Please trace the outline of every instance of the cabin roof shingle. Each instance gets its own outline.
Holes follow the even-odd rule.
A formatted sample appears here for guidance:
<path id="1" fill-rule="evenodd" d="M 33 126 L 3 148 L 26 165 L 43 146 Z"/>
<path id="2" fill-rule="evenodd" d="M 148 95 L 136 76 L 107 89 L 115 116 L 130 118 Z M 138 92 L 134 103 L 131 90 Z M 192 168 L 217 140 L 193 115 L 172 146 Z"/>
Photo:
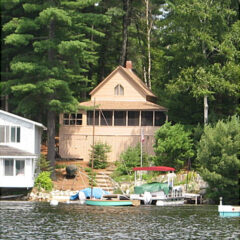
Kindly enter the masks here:
<path id="1" fill-rule="evenodd" d="M 157 110 L 166 111 L 168 110 L 164 107 L 148 101 L 96 101 L 95 103 L 96 109 L 109 110 Z M 88 102 L 84 102 L 80 103 L 80 106 L 91 107 L 95 106 L 94 105 L 94 101 L 86 101 Z"/>

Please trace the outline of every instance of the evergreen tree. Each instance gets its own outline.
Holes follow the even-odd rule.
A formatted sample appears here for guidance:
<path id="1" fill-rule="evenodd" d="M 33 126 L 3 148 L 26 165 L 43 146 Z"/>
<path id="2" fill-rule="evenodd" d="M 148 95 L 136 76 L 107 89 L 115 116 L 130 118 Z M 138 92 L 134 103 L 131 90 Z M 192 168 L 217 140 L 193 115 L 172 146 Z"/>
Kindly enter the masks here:
<path id="1" fill-rule="evenodd" d="M 240 197 L 239 193 L 240 193 L 239 185 L 240 177 L 240 130 L 240 118 L 235 116 L 225 122 L 220 120 L 215 126 L 206 126 L 203 134 L 200 141 L 197 152 L 197 159 L 200 166 L 199 171 L 204 180 L 208 183 L 207 196 L 216 202 L 219 202 L 219 197 L 223 197 L 225 202 L 230 204 L 239 204 Z"/>
<path id="2" fill-rule="evenodd" d="M 78 102 L 81 98 L 80 90 L 86 91 L 92 85 L 88 83 L 88 74 L 91 64 L 96 64 L 97 57 L 95 55 L 94 49 L 96 45 L 90 36 L 97 35 L 102 35 L 99 31 L 91 29 L 93 22 L 106 21 L 105 16 L 96 16 L 90 13 L 89 9 L 96 1 L 52 1 L 22 0 L 17 7 L 21 9 L 21 14 L 12 17 L 3 27 L 6 36 L 4 40 L 9 49 L 14 47 L 17 50 L 15 55 L 10 62 L 10 68 L 13 80 L 4 82 L 0 85 L 4 89 L 10 89 L 14 97 L 15 101 L 18 101 L 16 111 L 31 118 L 42 121 L 47 120 L 48 136 L 48 159 L 53 167 L 55 159 L 55 127 L 57 114 L 61 112 L 75 112 L 78 106 Z"/>

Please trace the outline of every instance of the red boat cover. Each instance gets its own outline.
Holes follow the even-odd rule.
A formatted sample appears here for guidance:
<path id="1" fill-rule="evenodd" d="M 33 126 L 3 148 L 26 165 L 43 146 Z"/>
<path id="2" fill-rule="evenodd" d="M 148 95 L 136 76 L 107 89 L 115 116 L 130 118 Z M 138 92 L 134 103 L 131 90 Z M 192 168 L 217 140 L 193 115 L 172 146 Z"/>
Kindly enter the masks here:
<path id="1" fill-rule="evenodd" d="M 140 171 L 138 170 L 149 171 L 175 171 L 175 168 L 163 166 L 154 166 L 150 167 L 136 167 L 132 169 L 135 171 Z"/>

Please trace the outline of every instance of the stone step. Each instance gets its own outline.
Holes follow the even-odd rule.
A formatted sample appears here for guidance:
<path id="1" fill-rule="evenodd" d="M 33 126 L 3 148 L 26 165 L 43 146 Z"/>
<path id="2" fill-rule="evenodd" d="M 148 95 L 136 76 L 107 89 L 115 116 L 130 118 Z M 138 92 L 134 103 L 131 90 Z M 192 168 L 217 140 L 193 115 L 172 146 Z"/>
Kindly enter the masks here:
<path id="1" fill-rule="evenodd" d="M 109 183 L 113 183 L 112 182 L 110 179 L 100 178 L 101 179 L 96 179 L 97 182 L 101 183 L 105 183 L 105 182 Z"/>

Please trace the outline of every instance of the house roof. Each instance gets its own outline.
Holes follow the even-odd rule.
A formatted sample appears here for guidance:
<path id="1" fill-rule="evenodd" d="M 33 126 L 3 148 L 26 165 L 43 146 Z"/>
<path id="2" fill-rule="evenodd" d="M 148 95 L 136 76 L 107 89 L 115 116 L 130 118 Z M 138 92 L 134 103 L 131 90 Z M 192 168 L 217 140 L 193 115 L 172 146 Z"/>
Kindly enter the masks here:
<path id="1" fill-rule="evenodd" d="M 16 157 L 23 156 L 34 157 L 37 155 L 27 152 L 26 152 L 16 148 L 4 145 L 0 145 L 0 157 L 5 156 L 9 156 L 9 157 L 11 156 Z"/>
<path id="2" fill-rule="evenodd" d="M 103 86 L 108 80 L 112 78 L 112 77 L 117 71 L 121 71 L 125 73 L 129 78 L 131 80 L 140 87 L 143 92 L 148 96 L 150 96 L 156 98 L 156 97 L 152 92 L 142 81 L 131 69 L 125 68 L 121 66 L 119 66 L 112 72 L 99 84 L 90 92 L 90 95 L 94 94 L 97 90 Z"/>
<path id="3" fill-rule="evenodd" d="M 17 115 L 13 114 L 12 113 L 1 110 L 0 109 L 0 113 L 7 115 L 11 117 L 13 117 L 20 120 L 27 122 L 42 128 L 45 130 L 47 129 L 43 124 L 30 120 L 26 118 L 21 117 Z"/>
<path id="4" fill-rule="evenodd" d="M 167 111 L 167 109 L 166 108 L 151 102 L 147 101 L 96 101 L 95 103 L 96 109 L 113 110 L 156 110 Z M 80 106 L 91 107 L 95 106 L 94 105 L 94 101 L 86 101 L 88 102 L 84 102 L 80 103 Z"/>

